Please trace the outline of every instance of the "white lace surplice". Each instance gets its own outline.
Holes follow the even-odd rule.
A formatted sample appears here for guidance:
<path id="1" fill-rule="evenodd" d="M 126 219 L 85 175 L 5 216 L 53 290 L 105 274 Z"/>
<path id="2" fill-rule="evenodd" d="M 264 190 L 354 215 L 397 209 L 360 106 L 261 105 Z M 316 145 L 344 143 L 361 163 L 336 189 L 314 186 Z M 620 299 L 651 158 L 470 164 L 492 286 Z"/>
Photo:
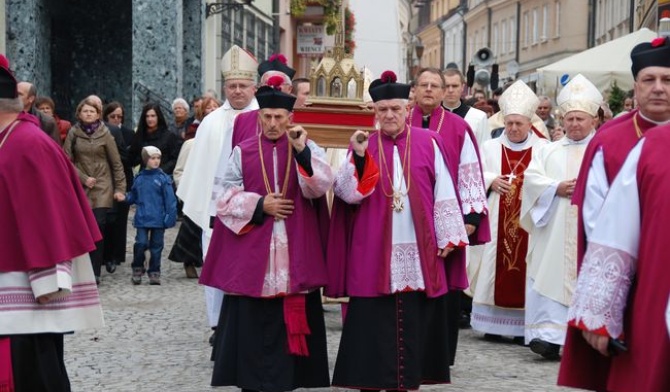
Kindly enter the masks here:
<path id="1" fill-rule="evenodd" d="M 589 330 L 594 331 L 604 327 L 609 335 L 614 338 L 619 338 L 623 331 L 623 317 L 628 295 L 636 269 L 640 235 L 640 210 L 637 177 L 637 167 L 644 138 L 630 153 L 602 203 L 602 211 L 609 211 L 598 215 L 589 236 L 587 250 L 578 279 L 572 304 L 568 313 L 568 319 L 574 324 L 581 324 Z M 626 213 L 612 213 L 616 211 L 625 211 Z"/>
<path id="2" fill-rule="evenodd" d="M 243 184 L 241 150 L 237 146 L 233 151 L 231 158 L 223 183 L 223 196 L 217 201 L 217 213 L 223 224 L 239 235 L 251 220 L 261 195 L 244 191 Z M 290 293 L 289 261 L 289 246 L 285 220 L 274 220 L 270 247 L 270 253 L 262 290 L 262 297 L 271 297 Z M 317 198 L 323 196 L 333 183 L 333 173 L 325 159 L 325 152 L 313 142 L 308 140 L 307 144 L 311 152 L 311 163 L 314 174 L 310 177 L 303 176 L 297 167 L 298 181 L 302 194 L 306 198 Z M 277 153 L 276 146 L 273 150 L 272 168 L 274 177 L 273 191 L 277 193 L 282 192 L 277 179 L 283 179 L 284 169 L 277 166 Z"/>
<path id="3" fill-rule="evenodd" d="M 473 143 L 468 133 L 465 133 L 465 140 L 461 150 L 458 173 L 458 181 L 457 188 L 460 196 L 462 212 L 466 215 L 471 213 L 488 214 L 488 204 L 479 159 Z"/>
<path id="4" fill-rule="evenodd" d="M 398 149 L 394 146 L 393 162 L 394 168 L 393 188 L 400 190 L 403 195 L 402 200 L 404 207 L 402 211 L 392 213 L 392 245 L 390 265 L 391 281 L 391 292 L 425 290 L 425 281 L 421 266 L 410 202 L 403 173 L 402 162 Z M 461 212 L 459 208 L 452 180 L 437 145 L 433 143 L 435 154 L 435 165 L 436 183 L 434 191 L 435 203 L 434 210 L 435 226 L 438 248 L 467 244 L 468 240 Z M 353 204 L 359 203 L 373 192 L 363 195 L 358 192 L 358 181 L 355 175 L 355 168 L 350 155 L 338 172 L 334 187 L 336 195 L 348 203 Z M 380 181 L 377 185 L 377 192 L 384 190 L 387 194 L 393 191 L 388 180 L 385 168 L 380 167 Z"/>

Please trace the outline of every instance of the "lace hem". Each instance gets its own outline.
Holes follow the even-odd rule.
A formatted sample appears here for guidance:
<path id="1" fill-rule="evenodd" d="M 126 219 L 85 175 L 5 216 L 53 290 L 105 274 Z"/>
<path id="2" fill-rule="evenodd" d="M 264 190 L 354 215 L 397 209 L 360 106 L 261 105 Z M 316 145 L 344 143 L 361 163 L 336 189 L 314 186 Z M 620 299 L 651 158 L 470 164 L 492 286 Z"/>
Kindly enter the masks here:
<path id="1" fill-rule="evenodd" d="M 589 243 L 588 248 L 578 279 L 572 304 L 568 312 L 568 320 L 575 325 L 583 324 L 588 330 L 593 331 L 605 328 L 611 337 L 618 338 L 623 334 L 623 317 L 628 295 L 636 269 L 637 260 L 629 254 L 617 249 L 594 243 Z"/>
<path id="2" fill-rule="evenodd" d="M 487 213 L 487 201 L 486 194 L 478 162 L 471 163 L 463 164 L 459 166 L 458 181 L 458 190 L 460 197 L 463 214 L 476 213 Z"/>
<path id="3" fill-rule="evenodd" d="M 228 189 L 217 202 L 217 213 L 223 224 L 238 235 L 242 230 L 251 220 L 259 200 L 261 196 L 257 194 L 248 192 L 244 192 L 244 188 L 239 186 L 235 186 Z"/>
<path id="4" fill-rule="evenodd" d="M 348 160 L 339 170 L 336 176 L 334 184 L 334 193 L 336 195 L 347 203 L 352 204 L 359 204 L 363 199 L 370 195 L 364 195 L 358 192 L 358 182 L 355 173 L 355 165 Z"/>
<path id="5" fill-rule="evenodd" d="M 392 247 L 391 270 L 391 292 L 398 292 L 410 290 L 414 291 L 426 289 L 421 268 L 420 259 L 418 248 L 416 243 L 406 243 L 404 244 L 394 244 Z"/>
<path id="6" fill-rule="evenodd" d="M 315 156 L 312 156 L 311 163 L 313 170 L 313 175 L 309 177 L 304 176 L 298 168 L 298 181 L 304 197 L 310 199 L 314 199 L 323 196 L 333 186 L 333 177 L 332 170 L 327 162 Z"/>
<path id="7" fill-rule="evenodd" d="M 439 200 L 435 202 L 434 213 L 434 218 L 437 244 L 440 249 L 444 248 L 450 244 L 454 246 L 460 246 L 468 243 L 468 239 L 461 212 L 458 207 L 458 203 L 456 199 L 448 199 L 446 200 Z"/>

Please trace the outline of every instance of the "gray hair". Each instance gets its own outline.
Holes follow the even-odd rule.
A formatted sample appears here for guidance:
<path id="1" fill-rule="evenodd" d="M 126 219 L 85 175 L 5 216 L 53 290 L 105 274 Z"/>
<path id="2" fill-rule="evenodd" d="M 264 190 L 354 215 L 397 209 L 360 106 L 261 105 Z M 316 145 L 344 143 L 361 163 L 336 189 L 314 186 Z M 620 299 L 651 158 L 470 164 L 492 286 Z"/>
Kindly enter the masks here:
<path id="1" fill-rule="evenodd" d="M 185 99 L 181 98 L 177 98 L 172 102 L 172 104 L 171 106 L 174 111 L 175 106 L 179 105 L 183 107 L 188 112 L 190 109 L 189 105 Z"/>
<path id="2" fill-rule="evenodd" d="M 17 97 L 18 98 L 0 98 L 0 113 L 20 113 L 23 109 L 23 104 L 21 99 Z"/>

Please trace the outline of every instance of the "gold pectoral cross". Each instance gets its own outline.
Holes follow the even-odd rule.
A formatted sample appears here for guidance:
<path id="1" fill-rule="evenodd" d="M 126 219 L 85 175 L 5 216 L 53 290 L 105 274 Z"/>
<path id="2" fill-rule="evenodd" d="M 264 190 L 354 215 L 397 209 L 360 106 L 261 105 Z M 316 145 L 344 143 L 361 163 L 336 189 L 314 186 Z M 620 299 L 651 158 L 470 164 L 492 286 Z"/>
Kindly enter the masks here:
<path id="1" fill-rule="evenodd" d="M 403 211 L 404 207 L 404 203 L 402 199 L 402 195 L 398 192 L 394 192 L 393 197 L 393 202 L 391 206 L 395 212 L 399 212 Z"/>

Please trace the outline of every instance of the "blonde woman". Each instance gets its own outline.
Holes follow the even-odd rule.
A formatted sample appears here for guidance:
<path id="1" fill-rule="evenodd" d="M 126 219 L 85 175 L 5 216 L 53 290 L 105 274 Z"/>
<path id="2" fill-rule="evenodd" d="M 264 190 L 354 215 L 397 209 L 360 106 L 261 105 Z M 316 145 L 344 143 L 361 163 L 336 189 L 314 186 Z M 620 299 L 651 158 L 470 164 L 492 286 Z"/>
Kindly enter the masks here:
<path id="1" fill-rule="evenodd" d="M 63 145 L 65 152 L 74 164 L 89 201 L 101 233 L 104 233 L 107 212 L 112 206 L 114 200 L 122 200 L 126 190 L 126 184 L 124 172 L 117 145 L 109 130 L 101 120 L 102 107 L 94 99 L 86 98 L 79 103 L 76 110 L 77 123 L 70 129 Z M 104 238 L 96 243 L 96 249 L 90 253 L 97 284 L 100 283 L 101 268 L 103 256 Z"/>

